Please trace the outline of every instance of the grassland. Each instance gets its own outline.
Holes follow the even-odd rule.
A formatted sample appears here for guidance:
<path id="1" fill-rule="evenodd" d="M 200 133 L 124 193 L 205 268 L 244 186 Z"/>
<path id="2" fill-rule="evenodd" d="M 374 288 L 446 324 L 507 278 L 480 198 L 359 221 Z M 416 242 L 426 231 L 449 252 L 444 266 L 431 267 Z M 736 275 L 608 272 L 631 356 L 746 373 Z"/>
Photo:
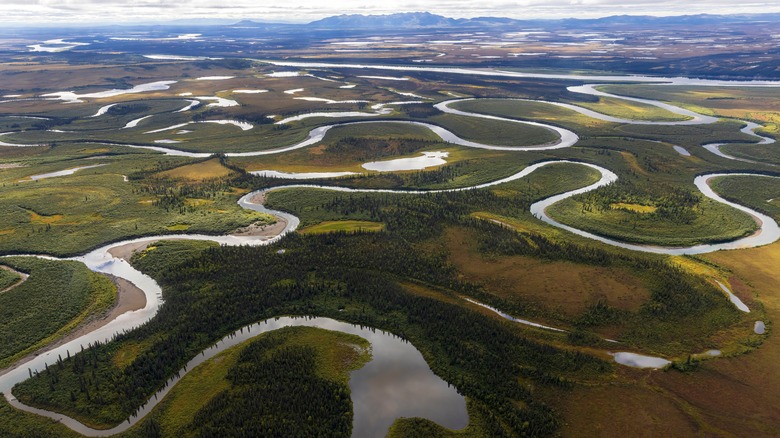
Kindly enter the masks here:
<path id="1" fill-rule="evenodd" d="M 750 120 L 763 126 L 756 131 L 760 134 L 777 138 L 780 134 L 780 105 L 777 104 L 780 93 L 777 88 L 749 87 L 679 87 L 646 85 L 638 86 L 610 85 L 604 90 L 623 95 L 665 100 L 701 113 L 742 120 Z M 723 151 L 733 156 L 763 163 L 779 163 L 771 145 L 753 145 L 758 139 L 752 136 L 737 138 L 722 136 L 721 140 L 733 143 L 722 146 Z"/>
<path id="2" fill-rule="evenodd" d="M 313 234 L 337 232 L 373 232 L 382 231 L 384 228 L 384 224 L 379 222 L 347 220 L 348 221 L 327 221 L 299 230 L 300 234 Z"/>
<path id="3" fill-rule="evenodd" d="M 0 368 L 7 366 L 22 357 L 43 347 L 66 334 L 91 316 L 107 310 L 116 300 L 116 288 L 107 277 L 89 271 L 83 264 L 67 261 L 53 261 L 31 258 L 11 258 L 3 258 L 4 263 L 20 271 L 29 273 L 30 277 L 22 284 L 7 293 L 0 294 L 0 340 Z"/>
<path id="4" fill-rule="evenodd" d="M 225 351 L 190 371 L 155 409 L 149 418 L 121 436 L 128 437 L 145 436 L 151 422 L 158 425 L 161 436 L 190 436 L 197 425 L 193 424 L 196 414 L 216 396 L 231 389 L 232 384 L 227 378 L 228 371 L 235 366 L 242 351 L 249 345 L 265 338 L 277 340 L 276 345 L 264 354 L 270 355 L 275 350 L 291 347 L 308 347 L 316 350 L 316 374 L 323 378 L 346 385 L 349 379 L 349 372 L 362 367 L 370 358 L 370 344 L 362 338 L 344 333 L 306 327 L 291 327 L 277 330 L 266 334 Z"/>
<path id="5" fill-rule="evenodd" d="M 702 200 L 695 212 L 695 218 L 689 223 L 682 223 L 642 212 L 621 208 L 616 208 L 605 210 L 589 210 L 585 203 L 570 198 L 553 205 L 546 211 L 551 217 L 565 224 L 590 232 L 623 241 L 666 246 L 683 246 L 732 240 L 752 234 L 758 227 L 754 220 L 747 214 L 709 199 Z"/>
<path id="6" fill-rule="evenodd" d="M 503 121 L 484 119 L 473 117 L 448 114 L 433 117 L 428 120 L 449 130 L 464 139 L 494 145 L 516 146 L 520 147 L 552 143 L 559 139 L 558 134 L 545 128 L 518 123 Z M 471 105 L 476 107 L 475 111 L 479 113 L 479 103 Z"/>
<path id="7" fill-rule="evenodd" d="M 321 144 L 284 154 L 242 158 L 230 158 L 231 162 L 251 170 L 278 170 L 291 172 L 340 171 L 367 172 L 360 166 L 365 162 L 385 158 L 411 156 L 423 151 L 445 151 L 449 153 L 448 163 L 478 160 L 489 160 L 501 157 L 493 162 L 486 161 L 461 172 L 465 177 L 479 171 L 501 167 L 507 176 L 506 165 L 501 164 L 506 161 L 525 162 L 529 157 L 506 152 L 488 151 L 454 146 L 444 143 L 427 128 L 393 123 L 366 123 L 335 128 L 328 132 Z M 521 146 L 555 141 L 557 136 L 544 129 L 506 122 L 506 127 L 493 126 L 491 121 L 472 122 L 474 118 L 458 118 L 457 123 L 449 119 L 437 119 L 432 121 L 453 130 L 467 138 L 492 144 L 506 144 Z M 506 141 L 496 141 L 495 132 L 501 132 Z M 488 179 L 481 177 L 482 182 Z"/>
<path id="8" fill-rule="evenodd" d="M 622 95 L 647 98 L 667 101 L 706 114 L 711 114 L 725 117 L 751 120 L 766 126 L 764 132 L 774 136 L 780 133 L 778 122 L 780 90 L 774 87 L 692 87 L 645 85 L 611 85 L 603 88 L 608 92 Z"/>
<path id="9" fill-rule="evenodd" d="M 542 260 L 524 256 L 506 256 L 486 255 L 479 251 L 478 240 L 475 235 L 464 228 L 449 228 L 445 233 L 443 241 L 450 260 L 466 280 L 483 285 L 491 294 L 510 302 L 525 303 L 532 309 L 531 314 L 554 316 L 558 321 L 572 321 L 600 301 L 618 309 L 636 311 L 649 299 L 650 291 L 641 277 L 627 269 L 608 268 L 595 266 L 587 266 L 570 262 Z"/>
<path id="10" fill-rule="evenodd" d="M 327 143 L 333 142 L 341 138 L 348 138 L 352 137 L 365 138 L 394 139 L 416 139 L 430 141 L 440 141 L 440 138 L 426 127 L 401 123 L 396 123 L 370 122 L 333 127 L 326 135 L 323 141 Z"/>
<path id="11" fill-rule="evenodd" d="M 242 193 L 222 185 L 190 191 L 171 197 L 183 189 L 175 183 L 161 186 L 156 180 L 124 182 L 121 173 L 129 170 L 148 171 L 184 164 L 187 160 L 175 159 L 155 165 L 131 155 L 105 160 L 109 165 L 79 172 L 74 175 L 22 183 L 14 182 L 17 177 L 39 171 L 27 168 L 9 169 L 4 172 L 6 184 L 0 189 L 1 197 L 0 229 L 3 234 L 0 251 L 22 253 L 32 252 L 58 255 L 77 254 L 104 243 L 135 236 L 186 231 L 212 234 L 225 233 L 255 222 L 271 222 L 269 216 L 240 208 L 235 202 Z M 214 171 L 224 172 L 217 163 L 205 162 L 171 171 L 171 176 L 187 176 L 208 167 Z M 35 168 L 42 170 L 74 167 L 53 162 Z M 94 164 L 103 160 L 82 160 L 81 163 Z"/>
<path id="12" fill-rule="evenodd" d="M 726 198 L 749 207 L 765 213 L 773 217 L 777 220 L 780 219 L 780 180 L 776 178 L 747 176 L 730 176 L 713 179 L 710 183 L 714 190 Z"/>
<path id="13" fill-rule="evenodd" d="M 600 173 L 594 169 L 576 164 L 566 163 L 550 164 L 535 171 L 530 175 L 524 178 L 492 187 L 488 189 L 500 197 L 527 196 L 534 201 L 548 197 L 552 195 L 587 186 L 594 183 L 600 179 Z M 531 216 L 529 211 L 528 216 Z"/>
<path id="14" fill-rule="evenodd" d="M 539 102 L 498 99 L 490 99 L 485 99 L 464 101 L 454 104 L 452 108 L 483 114 L 527 120 L 546 121 L 572 129 L 579 133 L 589 133 L 604 129 L 615 124 L 586 117 L 572 110 Z"/>
<path id="15" fill-rule="evenodd" d="M 227 177 L 235 172 L 229 169 L 222 164 L 219 159 L 214 158 L 209 160 L 177 167 L 173 169 L 157 173 L 154 177 L 164 178 L 181 179 L 189 181 L 202 181 L 212 179 L 218 179 Z"/>
<path id="16" fill-rule="evenodd" d="M 578 105 L 593 110 L 597 112 L 615 117 L 629 120 L 648 121 L 677 121 L 690 119 L 690 117 L 682 116 L 652 105 L 645 104 L 608 97 L 599 97 L 598 102 L 594 103 L 578 101 L 570 102 Z"/>
<path id="17" fill-rule="evenodd" d="M 739 158 L 754 161 L 761 163 L 770 163 L 776 165 L 780 165 L 780 160 L 777 156 L 777 145 L 773 144 L 768 145 L 748 144 L 727 144 L 720 146 L 720 150 L 728 155 Z"/>

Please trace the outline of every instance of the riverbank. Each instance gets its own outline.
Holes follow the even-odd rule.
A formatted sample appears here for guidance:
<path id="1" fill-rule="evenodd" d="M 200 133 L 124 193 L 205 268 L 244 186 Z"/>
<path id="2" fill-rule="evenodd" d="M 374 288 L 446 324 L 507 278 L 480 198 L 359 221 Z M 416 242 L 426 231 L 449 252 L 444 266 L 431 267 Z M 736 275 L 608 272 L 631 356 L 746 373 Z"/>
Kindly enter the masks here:
<path id="1" fill-rule="evenodd" d="M 117 295 L 115 303 L 111 308 L 104 312 L 89 317 L 83 322 L 71 331 L 55 341 L 27 355 L 0 371 L 0 376 L 13 369 L 29 361 L 35 357 L 42 355 L 80 337 L 99 329 L 114 320 L 122 314 L 142 309 L 146 306 L 146 297 L 143 291 L 132 283 L 125 279 L 118 277 L 106 274 L 116 286 L 117 290 Z"/>
<path id="2" fill-rule="evenodd" d="M 25 282 L 29 278 L 28 274 L 15 270 L 7 266 L 0 265 L 0 269 L 7 271 L 20 277 L 15 283 L 1 290 L 0 289 L 0 294 L 11 291 Z"/>

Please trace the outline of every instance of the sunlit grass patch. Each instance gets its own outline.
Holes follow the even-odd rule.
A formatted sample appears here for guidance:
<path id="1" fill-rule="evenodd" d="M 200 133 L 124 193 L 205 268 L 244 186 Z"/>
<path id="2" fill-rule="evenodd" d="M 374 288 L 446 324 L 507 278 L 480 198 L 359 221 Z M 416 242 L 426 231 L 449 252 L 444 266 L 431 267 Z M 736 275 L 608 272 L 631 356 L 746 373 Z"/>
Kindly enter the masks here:
<path id="1" fill-rule="evenodd" d="M 626 210 L 644 214 L 648 213 L 652 213 L 656 211 L 657 207 L 653 206 L 637 204 L 621 203 L 613 203 L 609 205 L 614 209 Z"/>
<path id="2" fill-rule="evenodd" d="M 598 102 L 594 103 L 584 102 L 576 102 L 577 105 L 594 110 L 600 113 L 616 117 L 630 120 L 657 121 L 678 121 L 691 119 L 690 117 L 678 115 L 671 112 L 652 105 L 645 104 L 619 99 L 608 97 L 600 97 Z"/>
<path id="3" fill-rule="evenodd" d="M 299 231 L 302 234 L 317 234 L 335 232 L 376 232 L 384 230 L 385 225 L 380 222 L 349 220 L 344 220 L 342 221 L 326 221 L 319 224 L 304 228 Z"/>
<path id="4" fill-rule="evenodd" d="M 157 176 L 162 177 L 175 178 L 179 178 L 196 181 L 200 181 L 208 179 L 226 177 L 234 171 L 225 167 L 217 158 L 209 160 L 182 166 L 166 171 L 158 173 Z"/>

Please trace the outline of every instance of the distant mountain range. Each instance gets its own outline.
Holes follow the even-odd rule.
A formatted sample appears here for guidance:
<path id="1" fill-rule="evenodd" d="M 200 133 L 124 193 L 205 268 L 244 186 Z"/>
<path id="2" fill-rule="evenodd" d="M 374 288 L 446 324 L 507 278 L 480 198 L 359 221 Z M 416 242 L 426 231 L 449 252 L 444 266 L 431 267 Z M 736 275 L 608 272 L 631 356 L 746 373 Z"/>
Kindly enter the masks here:
<path id="1" fill-rule="evenodd" d="M 459 20 L 438 15 L 427 12 L 411 12 L 407 13 L 398 13 L 386 15 L 366 15 L 354 14 L 334 16 L 309 23 L 309 26 L 319 28 L 342 28 L 346 27 L 351 28 L 401 28 L 452 27 L 458 25 Z"/>
<path id="2" fill-rule="evenodd" d="M 426 12 L 410 12 L 384 15 L 374 15 L 348 14 L 329 17 L 306 24 L 296 24 L 264 23 L 248 20 L 244 20 L 232 26 L 237 27 L 300 26 L 317 29 L 401 29 L 456 28 L 557 25 L 575 24 L 579 27 L 596 26 L 626 26 L 651 24 L 656 26 L 671 25 L 701 25 L 731 22 L 780 21 L 780 14 L 748 15 L 711 15 L 705 14 L 661 17 L 621 15 L 592 19 L 543 19 L 525 20 L 497 17 L 483 17 L 454 19 Z"/>

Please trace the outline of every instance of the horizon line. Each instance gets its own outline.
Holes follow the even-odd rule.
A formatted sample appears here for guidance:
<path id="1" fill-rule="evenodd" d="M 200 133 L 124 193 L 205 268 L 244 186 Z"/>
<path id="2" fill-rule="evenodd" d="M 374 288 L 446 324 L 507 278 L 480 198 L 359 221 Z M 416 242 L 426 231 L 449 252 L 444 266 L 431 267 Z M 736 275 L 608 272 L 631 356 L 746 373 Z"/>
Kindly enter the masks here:
<path id="1" fill-rule="evenodd" d="M 350 13 L 329 15 L 314 19 L 292 19 L 288 20 L 272 19 L 266 19 L 258 17 L 236 17 L 216 18 L 205 16 L 175 19 L 159 20 L 138 19 L 132 20 L 99 20 L 86 22 L 82 20 L 76 21 L 43 21 L 22 23 L 16 20 L 6 21 L 0 19 L 0 23 L 8 27 L 19 28 L 51 27 L 56 26 L 79 27 L 87 27 L 119 25 L 130 26 L 158 26 L 162 25 L 181 26 L 224 26 L 249 21 L 259 24 L 282 25 L 308 25 L 328 18 L 353 16 L 372 17 L 383 17 L 407 14 L 429 14 L 453 20 L 469 20 L 495 18 L 514 20 L 520 22 L 545 21 L 551 22 L 571 20 L 580 21 L 589 21 L 610 18 L 628 17 L 635 18 L 671 18 L 694 17 L 751 17 L 756 18 L 769 15 L 780 15 L 780 11 L 763 13 L 751 12 L 719 13 L 684 13 L 680 14 L 666 13 L 653 14 L 649 13 L 629 14 L 611 14 L 589 17 L 565 16 L 556 16 L 528 18 L 514 18 L 510 16 L 477 14 L 469 17 L 460 17 L 456 18 L 424 10 L 371 14 Z"/>

